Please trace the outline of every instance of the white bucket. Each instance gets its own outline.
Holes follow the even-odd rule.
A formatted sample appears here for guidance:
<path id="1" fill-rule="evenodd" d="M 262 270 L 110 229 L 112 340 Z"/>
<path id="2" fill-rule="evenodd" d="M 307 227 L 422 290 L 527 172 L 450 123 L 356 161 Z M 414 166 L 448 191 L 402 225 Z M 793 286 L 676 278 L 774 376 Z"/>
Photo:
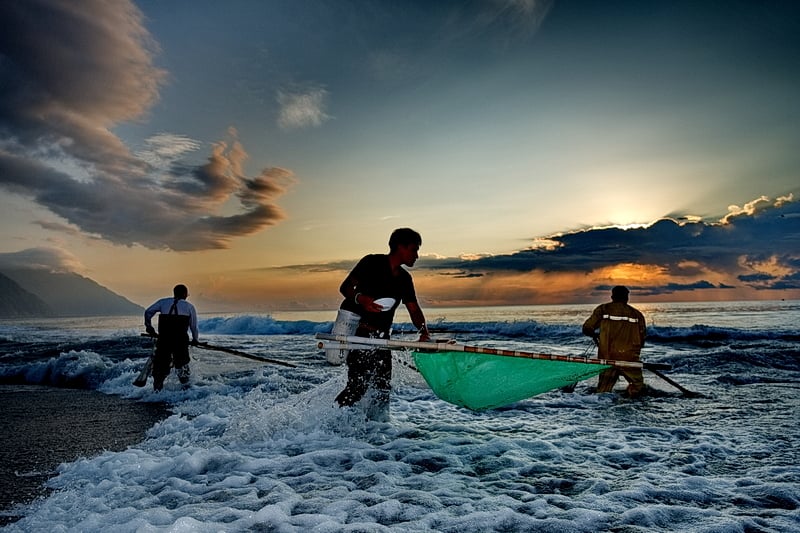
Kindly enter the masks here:
<path id="1" fill-rule="evenodd" d="M 358 327 L 361 317 L 357 314 L 343 309 L 339 309 L 337 315 L 336 321 L 333 326 L 331 333 L 335 335 L 343 335 L 350 336 L 354 335 Z M 333 365 L 341 365 L 346 359 L 349 350 L 337 348 L 330 349 L 325 349 L 327 361 Z"/>

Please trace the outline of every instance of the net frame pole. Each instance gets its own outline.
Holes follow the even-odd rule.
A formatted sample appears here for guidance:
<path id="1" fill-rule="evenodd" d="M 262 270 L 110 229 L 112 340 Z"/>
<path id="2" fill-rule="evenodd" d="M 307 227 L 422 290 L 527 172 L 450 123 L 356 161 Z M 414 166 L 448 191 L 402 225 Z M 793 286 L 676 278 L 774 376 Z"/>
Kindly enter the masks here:
<path id="1" fill-rule="evenodd" d="M 402 341 L 396 340 L 318 333 L 314 337 L 321 340 L 353 345 L 350 349 L 363 349 L 371 347 L 400 348 L 409 348 L 421 351 L 442 351 L 476 353 L 509 357 L 582 363 L 587 364 L 596 364 L 627 368 L 649 368 L 669 370 L 670 365 L 657 365 L 649 363 L 582 357 L 500 349 L 466 345 L 458 343 L 440 342 Z M 318 343 L 320 348 L 326 344 Z"/>

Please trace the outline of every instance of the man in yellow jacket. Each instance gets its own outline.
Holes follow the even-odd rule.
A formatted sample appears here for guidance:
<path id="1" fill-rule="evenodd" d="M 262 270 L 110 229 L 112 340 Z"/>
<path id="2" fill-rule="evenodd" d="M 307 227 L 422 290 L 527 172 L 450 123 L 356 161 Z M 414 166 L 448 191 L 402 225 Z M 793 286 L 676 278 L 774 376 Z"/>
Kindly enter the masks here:
<path id="1" fill-rule="evenodd" d="M 588 320 L 582 326 L 583 334 L 592 337 L 598 346 L 598 357 L 602 359 L 629 361 L 639 361 L 641 348 L 643 347 L 646 333 L 645 319 L 641 312 L 628 304 L 629 290 L 623 286 L 617 286 L 612 289 L 611 302 L 597 306 Z M 613 367 L 600 373 L 597 391 L 599 393 L 612 391 L 619 377 L 623 376 L 629 383 L 627 390 L 629 397 L 640 396 L 644 390 L 644 383 L 641 368 Z"/>

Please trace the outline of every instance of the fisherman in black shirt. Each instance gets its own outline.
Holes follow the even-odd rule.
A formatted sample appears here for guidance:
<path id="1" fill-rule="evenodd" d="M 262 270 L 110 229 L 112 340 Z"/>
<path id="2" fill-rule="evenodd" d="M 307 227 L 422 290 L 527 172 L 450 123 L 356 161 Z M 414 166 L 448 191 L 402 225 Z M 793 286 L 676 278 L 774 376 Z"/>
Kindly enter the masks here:
<path id="1" fill-rule="evenodd" d="M 412 267 L 418 258 L 418 251 L 421 245 L 421 235 L 408 227 L 393 231 L 389 241 L 390 254 L 371 254 L 362 258 L 340 286 L 340 293 L 345 297 L 340 308 L 360 315 L 360 320 L 355 336 L 389 339 L 395 311 L 401 302 L 405 305 L 413 324 L 420 331 L 419 341 L 426 341 L 430 339 L 423 313 L 418 304 L 411 275 L 402 266 Z M 389 414 L 389 394 L 391 387 L 391 352 L 387 350 L 351 350 L 347 356 L 348 376 L 347 386 L 335 399 L 340 406 L 352 406 L 361 400 L 369 390 L 372 408 L 367 410 L 371 418 L 386 420 Z"/>

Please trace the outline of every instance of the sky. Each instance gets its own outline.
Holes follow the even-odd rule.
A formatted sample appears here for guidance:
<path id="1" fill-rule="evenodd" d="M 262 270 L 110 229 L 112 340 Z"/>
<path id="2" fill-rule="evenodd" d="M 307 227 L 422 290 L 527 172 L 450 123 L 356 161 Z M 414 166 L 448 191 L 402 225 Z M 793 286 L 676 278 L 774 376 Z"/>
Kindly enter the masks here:
<path id="1" fill-rule="evenodd" d="M 77 272 L 145 307 L 184 282 L 200 312 L 269 312 L 339 307 L 338 285 L 363 254 L 388 252 L 388 237 L 395 227 L 413 227 L 424 237 L 420 259 L 411 271 L 422 307 L 583 303 L 607 301 L 611 285 L 629 285 L 632 302 L 800 299 L 800 3 L 793 1 L 546 1 L 532 0 L 348 1 L 13 0 L 0 5 L 0 269 L 22 266 Z"/>

